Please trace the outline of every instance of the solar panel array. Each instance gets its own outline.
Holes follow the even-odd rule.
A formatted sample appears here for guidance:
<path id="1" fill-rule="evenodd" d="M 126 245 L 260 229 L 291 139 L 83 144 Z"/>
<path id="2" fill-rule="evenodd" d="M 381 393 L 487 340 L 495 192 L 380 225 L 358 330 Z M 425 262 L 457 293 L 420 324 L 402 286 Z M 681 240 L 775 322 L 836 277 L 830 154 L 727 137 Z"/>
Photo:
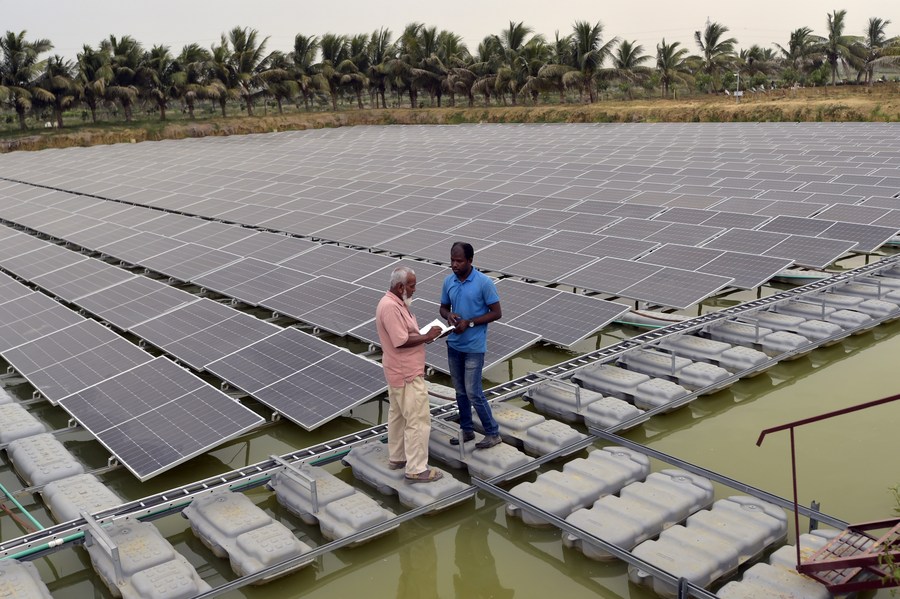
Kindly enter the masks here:
<path id="1" fill-rule="evenodd" d="M 97 438 L 127 468 L 142 481 L 154 476 L 262 424 L 262 418 L 191 373 L 163 358 L 156 358 L 97 322 L 84 318 L 39 292 L 34 292 L 5 274 L 0 274 L 0 355 L 53 404 L 59 404 Z"/>
<path id="2" fill-rule="evenodd" d="M 200 298 L 150 278 L 133 276 L 108 287 L 109 278 L 96 281 L 99 288 L 75 299 L 73 303 L 162 350 L 198 371 L 208 370 L 210 364 L 283 332 L 281 328 L 225 305 L 206 298 Z M 316 427 L 385 390 L 386 384 L 379 364 L 349 352 L 337 353 L 337 348 L 301 331 L 293 331 L 290 335 L 307 337 L 334 350 L 316 365 L 315 374 L 351 369 L 360 379 L 344 385 L 334 381 L 322 383 L 314 378 L 293 377 L 288 381 L 270 381 L 274 386 L 248 392 L 260 401 L 303 426 Z M 327 296 L 314 297 L 310 308 L 321 310 L 332 308 L 320 317 L 337 322 L 350 318 L 353 326 L 370 319 L 381 292 L 326 277 L 313 277 L 310 281 L 350 287 L 359 307 L 355 313 L 335 308 Z M 98 342 L 91 355 L 97 363 L 97 372 L 83 373 L 77 380 L 107 379 L 117 372 L 112 366 L 128 367 L 124 356 L 113 355 L 124 351 L 119 345 L 109 346 Z M 11 254 L 25 256 L 51 248 L 103 265 L 100 261 L 35 238 L 32 244 L 21 243 L 21 238 L 29 235 L 9 229 L 0 230 L 0 246 L 15 248 Z M 52 314 L 65 314 L 81 321 L 80 317 L 42 294 L 34 293 L 36 304 L 26 315 L 40 315 L 38 322 L 57 323 Z M 48 398 L 55 401 L 82 388 L 71 386 L 45 384 Z M 26 360 L 22 373 L 43 392 L 38 383 L 41 374 Z M 49 333 L 45 326 L 37 330 L 27 329 L 19 341 L 27 341 Z M 57 372 L 75 362 L 55 349 L 60 365 L 54 364 Z M 243 389 L 241 385 L 223 375 L 223 380 Z M 24 308 L 31 304 L 19 299 L 15 304 Z M 15 274 L 22 276 L 27 267 L 22 265 Z M 66 269 L 72 277 L 80 277 L 80 273 Z M 309 298 L 301 294 L 295 297 L 308 303 Z M 52 335 L 41 343 L 53 343 Z M 249 284 L 255 280 L 251 268 Z M 132 345 L 119 337 L 121 343 Z M 334 328 L 350 326 L 338 324 Z"/>
<path id="3" fill-rule="evenodd" d="M 371 337 L 373 305 L 385 290 L 391 268 L 409 262 L 418 273 L 418 298 L 437 298 L 446 270 L 422 261 L 397 261 L 398 255 L 447 264 L 451 242 L 465 240 L 476 246 L 476 266 L 522 279 L 499 282 L 505 321 L 491 325 L 495 357 L 510 355 L 540 338 L 567 346 L 599 330 L 624 308 L 619 304 L 522 281 L 563 285 L 683 309 L 727 287 L 754 288 L 792 264 L 822 269 L 849 252 L 873 252 L 900 230 L 900 142 L 881 124 L 549 125 L 438 127 L 370 127 L 65 150 L 52 155 L 17 153 L 0 156 L 0 207 L 0 219 L 102 254 L 107 263 L 13 230 L 0 235 L 0 266 L 125 331 L 132 331 L 198 371 L 290 334 L 247 315 L 110 264 L 114 259 L 288 315 L 333 333 Z M 85 351 L 73 338 L 84 320 L 44 295 L 0 284 L 0 351 L 9 352 L 35 384 L 66 405 L 71 390 L 117 370 L 149 372 L 156 361 L 129 365 L 143 359 L 98 329 L 84 335 L 92 347 Z M 383 382 L 379 366 L 345 351 L 265 380 L 257 398 L 307 426 L 326 421 L 348 405 L 331 398 L 366 397 Z M 89 426 L 125 456 L 128 448 L 116 442 L 120 427 Z M 327 379 L 354 368 L 352 359 L 365 360 L 359 380 Z M 447 357 L 432 343 L 428 360 L 440 370 Z M 98 356 L 98 371 L 78 365 L 87 354 Z M 328 240 L 374 252 L 315 243 Z M 188 453 L 186 445 L 172 455 L 178 460 Z M 152 474 L 151 462 L 135 469 Z"/>

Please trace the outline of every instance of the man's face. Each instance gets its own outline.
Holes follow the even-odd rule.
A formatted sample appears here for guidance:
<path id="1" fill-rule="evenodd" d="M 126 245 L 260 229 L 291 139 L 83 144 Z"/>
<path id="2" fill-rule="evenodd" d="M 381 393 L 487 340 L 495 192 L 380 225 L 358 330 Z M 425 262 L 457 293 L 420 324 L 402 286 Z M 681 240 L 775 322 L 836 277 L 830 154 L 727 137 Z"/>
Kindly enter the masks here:
<path id="1" fill-rule="evenodd" d="M 407 306 L 411 304 L 412 298 L 415 292 L 416 288 L 416 279 L 415 275 L 410 275 L 405 283 L 401 284 L 401 298 Z"/>
<path id="2" fill-rule="evenodd" d="M 451 251 L 451 270 L 458 276 L 466 275 L 473 261 L 466 259 L 463 249 L 455 246 Z"/>

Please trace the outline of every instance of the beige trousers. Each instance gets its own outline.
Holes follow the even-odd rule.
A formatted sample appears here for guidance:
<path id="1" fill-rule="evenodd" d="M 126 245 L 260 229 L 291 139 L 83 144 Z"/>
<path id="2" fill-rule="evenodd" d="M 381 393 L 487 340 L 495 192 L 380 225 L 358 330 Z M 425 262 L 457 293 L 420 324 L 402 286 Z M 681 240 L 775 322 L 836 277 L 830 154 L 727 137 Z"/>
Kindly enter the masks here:
<path id="1" fill-rule="evenodd" d="M 401 387 L 389 387 L 388 438 L 389 460 L 396 462 L 406 461 L 406 473 L 411 475 L 421 473 L 427 469 L 429 436 L 430 432 L 430 416 L 426 384 L 423 377 L 419 376 Z"/>

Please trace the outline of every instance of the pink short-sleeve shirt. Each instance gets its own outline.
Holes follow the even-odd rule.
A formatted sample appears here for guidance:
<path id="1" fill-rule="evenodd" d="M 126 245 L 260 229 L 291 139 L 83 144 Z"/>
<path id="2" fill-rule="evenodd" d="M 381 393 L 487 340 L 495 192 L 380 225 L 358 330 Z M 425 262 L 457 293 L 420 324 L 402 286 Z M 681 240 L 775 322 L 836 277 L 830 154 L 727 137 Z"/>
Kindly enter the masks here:
<path id="1" fill-rule="evenodd" d="M 376 325 L 383 354 L 382 362 L 388 386 L 399 387 L 419 376 L 423 376 L 425 368 L 425 348 L 424 344 L 406 348 L 400 347 L 408 341 L 410 334 L 418 334 L 418 327 L 416 319 L 402 300 L 389 290 L 378 304 L 376 311 Z"/>

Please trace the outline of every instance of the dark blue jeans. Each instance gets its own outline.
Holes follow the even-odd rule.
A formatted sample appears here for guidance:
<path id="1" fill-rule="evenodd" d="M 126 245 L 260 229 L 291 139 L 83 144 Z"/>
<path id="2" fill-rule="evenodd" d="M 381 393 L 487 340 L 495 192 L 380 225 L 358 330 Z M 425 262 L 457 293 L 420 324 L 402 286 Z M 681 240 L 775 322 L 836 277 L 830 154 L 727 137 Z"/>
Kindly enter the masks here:
<path id="1" fill-rule="evenodd" d="M 484 353 L 469 353 L 457 351 L 448 345 L 448 360 L 450 372 L 456 393 L 456 398 L 459 411 L 459 420 L 461 429 L 466 432 L 474 432 L 471 409 L 473 405 L 482 424 L 485 435 L 495 435 L 499 434 L 499 428 L 493 417 L 490 406 L 485 397 L 482 387 L 482 374 L 484 362 Z"/>

